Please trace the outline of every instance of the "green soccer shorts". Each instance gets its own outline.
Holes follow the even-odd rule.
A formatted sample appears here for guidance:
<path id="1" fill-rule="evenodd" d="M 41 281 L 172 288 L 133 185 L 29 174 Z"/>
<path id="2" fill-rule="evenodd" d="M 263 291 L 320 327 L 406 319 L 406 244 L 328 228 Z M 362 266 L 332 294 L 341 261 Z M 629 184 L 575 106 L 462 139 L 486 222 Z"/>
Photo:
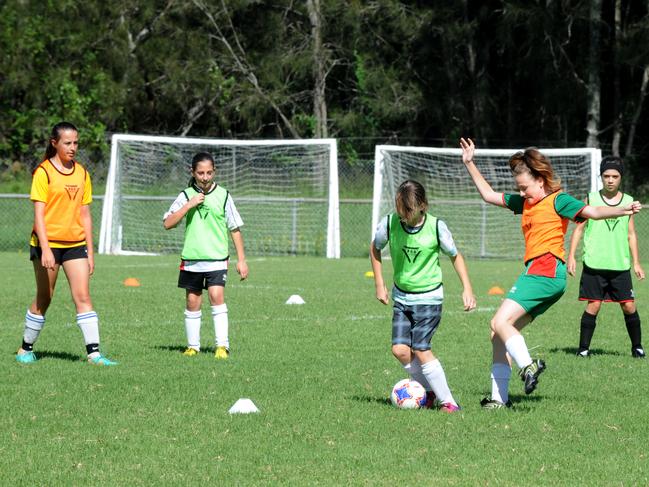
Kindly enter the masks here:
<path id="1" fill-rule="evenodd" d="M 565 263 L 549 253 L 527 263 L 525 271 L 519 277 L 507 294 L 506 298 L 513 300 L 522 306 L 528 314 L 535 318 L 541 315 L 560 299 L 565 292 L 567 283 Z"/>

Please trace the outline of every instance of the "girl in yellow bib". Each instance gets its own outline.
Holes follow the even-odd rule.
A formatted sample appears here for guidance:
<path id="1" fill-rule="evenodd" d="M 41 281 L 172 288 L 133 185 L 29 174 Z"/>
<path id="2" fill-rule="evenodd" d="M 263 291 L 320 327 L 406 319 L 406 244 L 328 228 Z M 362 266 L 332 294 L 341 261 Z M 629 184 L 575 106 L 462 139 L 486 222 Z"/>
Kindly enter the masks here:
<path id="1" fill-rule="evenodd" d="M 45 314 L 51 302 L 60 267 L 64 269 L 76 309 L 76 320 L 85 340 L 88 363 L 96 365 L 116 365 L 117 363 L 101 355 L 99 348 L 98 314 L 94 311 L 89 290 L 89 279 L 94 270 L 94 257 L 92 235 L 92 220 L 89 206 L 92 201 L 92 190 L 90 177 L 86 169 L 74 160 L 78 147 L 78 131 L 74 125 L 61 121 L 53 127 L 46 151 L 44 161 L 34 170 L 30 198 L 34 204 L 34 222 L 30 245 L 30 258 L 33 263 L 37 289 L 36 297 L 26 313 L 23 341 L 15 359 L 21 363 L 32 363 L 37 360 L 33 347 L 45 323 Z"/>
<path id="2" fill-rule="evenodd" d="M 535 318 L 544 312 L 562 296 L 566 287 L 566 273 L 564 241 L 569 219 L 574 220 L 615 218 L 636 213 L 642 208 L 639 202 L 617 207 L 595 207 L 587 205 L 560 190 L 560 183 L 554 172 L 549 160 L 534 147 L 516 153 L 508 160 L 519 194 L 505 194 L 494 191 L 478 170 L 474 162 L 475 145 L 470 139 L 460 139 L 463 162 L 484 201 L 493 205 L 508 208 L 517 214 L 522 214 L 521 224 L 525 242 L 525 269 L 509 292 L 491 321 L 491 335 L 493 351 L 493 360 L 491 373 L 492 385 L 491 397 L 483 399 L 481 403 L 484 409 L 494 409 L 511 406 L 508 391 L 512 360 L 518 365 L 526 394 L 533 392 L 537 385 L 539 376 L 545 369 L 545 361 L 532 359 L 520 331 Z"/>

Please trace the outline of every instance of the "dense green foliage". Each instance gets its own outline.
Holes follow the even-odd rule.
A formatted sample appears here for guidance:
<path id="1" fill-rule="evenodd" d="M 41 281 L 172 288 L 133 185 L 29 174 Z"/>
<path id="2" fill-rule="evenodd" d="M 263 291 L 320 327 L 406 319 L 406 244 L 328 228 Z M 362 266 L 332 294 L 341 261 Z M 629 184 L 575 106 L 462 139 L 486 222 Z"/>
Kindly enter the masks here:
<path id="1" fill-rule="evenodd" d="M 48 129 L 58 119 L 68 119 L 82 128 L 82 144 L 88 151 L 106 154 L 106 133 L 121 132 L 241 138 L 327 135 L 341 138 L 343 159 L 353 165 L 359 153 L 370 154 L 375 141 L 455 146 L 459 135 L 473 136 L 481 147 L 546 146 L 584 146 L 592 80 L 598 80 L 601 90 L 596 142 L 607 150 L 619 151 L 634 167 L 634 187 L 648 179 L 649 171 L 640 162 L 649 156 L 649 110 L 645 107 L 649 69 L 649 6 L 646 0 L 604 0 L 598 17 L 592 20 L 588 1 L 507 0 L 432 2 L 385 0 L 362 1 L 332 0 L 316 2 L 229 0 L 121 0 L 102 2 L 9 0 L 0 6 L 0 172 L 5 180 L 18 177 L 39 159 Z M 325 129 L 319 129 L 314 98 L 318 81 L 324 83 Z M 322 45 L 314 44 L 315 30 L 310 9 L 317 4 Z M 592 34 L 597 27 L 601 41 L 592 48 Z M 316 59 L 324 68 L 317 74 Z"/>
<path id="2" fill-rule="evenodd" d="M 479 401 L 489 390 L 489 320 L 501 297 L 486 295 L 492 285 L 508 288 L 521 268 L 520 263 L 468 261 L 479 307 L 469 315 L 461 310 L 460 288 L 447 259 L 443 259 L 446 299 L 442 323 L 433 340 L 433 349 L 441 358 L 451 387 L 464 411 L 451 416 L 434 411 L 397 411 L 386 402 L 391 386 L 405 374 L 389 351 L 391 310 L 375 300 L 373 281 L 363 275 L 370 268 L 367 259 L 270 258 L 250 261 L 250 280 L 239 283 L 233 272 L 225 294 L 231 321 L 232 356 L 226 363 L 213 360 L 213 331 L 207 306 L 203 307 L 203 355 L 184 358 L 183 291 L 176 288 L 177 257 L 98 257 L 91 293 L 101 321 L 102 349 L 121 365 L 103 369 L 83 364 L 84 348 L 63 274 L 36 351 L 42 360 L 28 367 L 15 363 L 13 355 L 20 343 L 24 313 L 34 291 L 33 275 L 25 254 L 0 253 L 0 264 L 12 279 L 2 283 L 3 313 L 0 317 L 1 391 L 0 470 L 11 485 L 170 485 L 175 484 L 256 485 L 648 485 L 649 423 L 644 392 L 649 386 L 648 361 L 632 359 L 619 306 L 604 306 L 593 343 L 594 357 L 585 361 L 574 356 L 582 305 L 576 303 L 578 282 L 571 277 L 566 295 L 524 333 L 533 354 L 546 360 L 548 368 L 534 394 L 526 397 L 516 376 L 511 383 L 513 411 L 480 411 Z M 262 412 L 248 416 L 230 415 L 226 411 L 240 397 L 250 397 Z M 647 316 L 646 283 L 636 284 L 640 316 Z M 307 301 L 303 306 L 284 305 L 289 295 L 298 293 Z M 139 277 L 141 288 L 126 288 L 121 284 L 126 277 Z"/>

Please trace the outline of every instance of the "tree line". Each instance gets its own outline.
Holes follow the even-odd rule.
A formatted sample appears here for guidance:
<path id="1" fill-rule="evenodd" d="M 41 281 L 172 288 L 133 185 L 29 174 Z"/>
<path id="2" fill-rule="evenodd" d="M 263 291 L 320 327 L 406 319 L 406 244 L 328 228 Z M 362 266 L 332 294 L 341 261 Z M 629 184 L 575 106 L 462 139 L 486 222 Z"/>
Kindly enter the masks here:
<path id="1" fill-rule="evenodd" d="M 634 188 L 649 182 L 649 169 L 643 163 L 649 155 L 649 0 L 490 0 L 408 1 L 386 0 L 115 0 L 111 2 L 7 0 L 0 7 L 0 170 L 5 178 L 22 172 L 39 157 L 50 126 L 64 118 L 80 127 L 84 146 L 99 153 L 106 150 L 106 133 L 122 132 L 228 138 L 282 138 L 335 137 L 343 141 L 341 149 L 346 160 L 353 164 L 356 154 L 377 142 L 456 146 L 460 136 L 472 136 L 481 147 L 519 147 L 529 145 L 563 147 L 601 147 L 605 152 L 623 156 L 631 167 Z"/>

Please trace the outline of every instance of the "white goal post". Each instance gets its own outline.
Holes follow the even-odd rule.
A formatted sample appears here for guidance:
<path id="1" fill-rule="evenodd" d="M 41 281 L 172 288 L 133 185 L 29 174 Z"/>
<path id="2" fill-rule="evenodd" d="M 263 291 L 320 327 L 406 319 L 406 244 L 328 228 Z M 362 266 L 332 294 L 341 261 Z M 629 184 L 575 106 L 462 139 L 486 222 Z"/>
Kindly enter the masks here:
<path id="1" fill-rule="evenodd" d="M 375 147 L 375 162 L 372 217 L 372 236 L 381 217 L 394 211 L 395 192 L 401 182 L 407 179 L 416 179 L 426 187 L 430 213 L 445 221 L 453 234 L 459 249 L 464 255 L 473 257 L 518 258 L 522 257 L 524 246 L 520 225 L 520 215 L 512 219 L 513 214 L 507 210 L 489 205 L 482 201 L 461 160 L 461 148 L 439 148 L 380 145 Z M 538 149 L 549 158 L 557 175 L 561 178 L 562 189 L 576 198 L 584 199 L 589 191 L 600 189 L 599 167 L 602 153 L 599 149 L 575 148 L 571 149 Z M 517 149 L 476 149 L 474 161 L 485 178 L 497 192 L 517 192 L 507 162 Z"/>
<path id="2" fill-rule="evenodd" d="M 130 254 L 141 255 L 180 252 L 184 236 L 183 227 L 166 231 L 162 225 L 162 217 L 176 197 L 186 187 L 191 176 L 191 159 L 197 152 L 208 152 L 215 157 L 216 181 L 230 192 L 244 223 L 242 229 L 247 255 L 318 255 L 334 258 L 340 258 L 340 238 L 337 145 L 335 139 L 232 140 L 136 135 L 132 134 L 113 134 L 110 165 L 107 177 L 98 251 L 104 254 Z"/>

